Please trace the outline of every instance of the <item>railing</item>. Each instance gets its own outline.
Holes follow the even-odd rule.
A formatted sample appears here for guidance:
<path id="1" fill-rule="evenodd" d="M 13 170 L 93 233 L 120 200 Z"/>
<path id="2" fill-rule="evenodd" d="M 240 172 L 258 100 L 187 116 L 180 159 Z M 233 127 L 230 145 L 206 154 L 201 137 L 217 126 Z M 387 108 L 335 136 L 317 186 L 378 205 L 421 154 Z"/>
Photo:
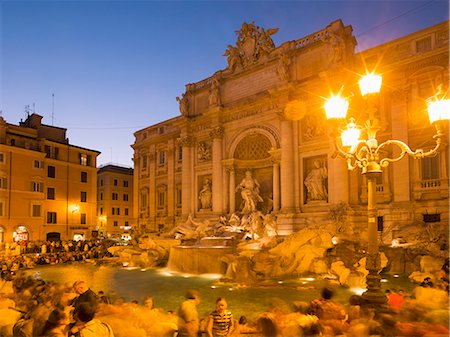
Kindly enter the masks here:
<path id="1" fill-rule="evenodd" d="M 311 44 L 316 42 L 321 41 L 327 37 L 328 37 L 328 31 L 325 29 L 318 32 L 312 34 L 306 37 L 293 41 L 294 43 L 294 47 L 295 49 L 299 49 L 307 46 Z"/>
<path id="2" fill-rule="evenodd" d="M 431 189 L 440 188 L 441 186 L 441 180 L 439 179 L 435 179 L 431 180 L 425 180 L 420 182 L 420 187 L 423 189 Z"/>

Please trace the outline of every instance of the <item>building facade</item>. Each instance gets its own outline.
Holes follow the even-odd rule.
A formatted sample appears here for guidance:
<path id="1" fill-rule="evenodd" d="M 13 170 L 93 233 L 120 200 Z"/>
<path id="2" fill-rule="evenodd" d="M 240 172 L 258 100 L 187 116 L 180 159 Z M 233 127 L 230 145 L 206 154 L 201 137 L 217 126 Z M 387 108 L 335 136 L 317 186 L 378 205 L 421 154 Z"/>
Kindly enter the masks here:
<path id="1" fill-rule="evenodd" d="M 100 234 L 107 237 L 130 238 L 135 222 L 133 215 L 133 168 L 125 167 L 110 164 L 106 164 L 98 169 L 98 184 L 97 188 L 98 192 L 97 205 L 97 209 L 99 230 Z"/>
<path id="2" fill-rule="evenodd" d="M 23 240 L 60 240 L 90 238 L 96 225 L 96 198 L 97 184 L 96 159 L 100 152 L 72 145 L 66 137 L 66 129 L 42 124 L 42 116 L 33 113 L 17 125 L 7 123 L 2 117 L 0 121 L 0 241 L 4 243 Z"/>
<path id="3" fill-rule="evenodd" d="M 215 221 L 221 216 L 242 212 L 243 198 L 238 187 L 248 173 L 258 181 L 260 196 L 256 209 L 276 214 L 278 234 L 288 234 L 301 228 L 326 223 L 341 209 L 345 209 L 345 223 L 354 228 L 367 228 L 367 182 L 359 170 L 348 171 L 345 159 L 334 158 L 335 150 L 323 109 L 324 98 L 344 87 L 346 96 L 353 96 L 350 114 L 362 122 L 365 101 L 356 92 L 359 75 L 373 70 L 383 75 L 383 85 L 377 104 L 377 116 L 380 121 L 379 140 L 398 139 L 410 145 L 412 149 L 434 147 L 434 127 L 429 125 L 425 101 L 440 84 L 446 85 L 449 81 L 448 21 L 359 53 L 355 53 L 356 40 L 352 33 L 352 28 L 337 20 L 321 30 L 298 40 L 285 42 L 276 48 L 270 36 L 278 29 L 265 29 L 245 22 L 237 33 L 236 46 L 229 45 L 226 51 L 228 66 L 202 81 L 186 85 L 186 92 L 178 99 L 181 114 L 177 117 L 135 132 L 134 152 L 135 210 L 139 228 L 144 231 L 156 231 L 171 227 L 191 216 Z M 420 160 L 405 158 L 385 168 L 377 184 L 378 220 L 381 237 L 386 243 L 413 227 L 435 226 L 440 230 L 448 230 L 448 145 L 444 144 L 437 156 Z M 202 200 L 204 189 L 209 190 L 210 200 Z"/>

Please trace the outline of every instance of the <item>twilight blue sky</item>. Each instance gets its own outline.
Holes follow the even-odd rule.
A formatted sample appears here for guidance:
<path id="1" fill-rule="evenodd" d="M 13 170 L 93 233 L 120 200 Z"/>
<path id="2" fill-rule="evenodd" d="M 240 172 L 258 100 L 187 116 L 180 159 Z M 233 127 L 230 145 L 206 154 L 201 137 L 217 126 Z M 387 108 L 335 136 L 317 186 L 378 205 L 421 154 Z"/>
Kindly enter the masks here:
<path id="1" fill-rule="evenodd" d="M 98 158 L 99 165 L 111 162 L 132 166 L 133 132 L 179 115 L 178 104 L 175 98 L 185 91 L 185 84 L 199 81 L 226 67 L 226 57 L 222 56 L 228 44 L 236 45 L 235 30 L 239 30 L 243 22 L 252 22 L 267 29 L 278 27 L 280 32 L 272 36 L 276 46 L 286 41 L 298 39 L 324 28 L 339 17 L 345 25 L 352 25 L 360 51 L 449 19 L 449 0 L 408 1 L 404 0 L 374 1 L 365 0 L 229 1 L 62 1 L 0 1 L 0 79 L 0 109 L 7 122 L 15 124 L 26 117 L 24 105 L 30 105 L 30 110 L 44 116 L 43 123 L 67 128 L 70 143 L 103 152 Z"/>

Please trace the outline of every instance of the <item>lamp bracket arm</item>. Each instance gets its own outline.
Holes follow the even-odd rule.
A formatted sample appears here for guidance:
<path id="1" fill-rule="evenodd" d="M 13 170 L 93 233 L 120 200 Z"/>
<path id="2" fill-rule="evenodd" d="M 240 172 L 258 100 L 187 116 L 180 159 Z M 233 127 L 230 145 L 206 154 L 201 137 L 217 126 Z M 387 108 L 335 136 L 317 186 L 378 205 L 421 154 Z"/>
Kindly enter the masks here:
<path id="1" fill-rule="evenodd" d="M 441 139 L 437 137 L 435 147 L 426 152 L 421 149 L 417 149 L 414 151 L 405 143 L 401 141 L 397 140 L 388 140 L 379 145 L 377 149 L 376 148 L 376 153 L 379 153 L 382 148 L 388 145 L 395 145 L 400 148 L 401 152 L 397 157 L 393 158 L 383 158 L 380 162 L 381 167 L 385 167 L 391 162 L 395 162 L 401 159 L 407 154 L 414 158 L 419 159 L 426 157 L 434 156 L 436 155 L 441 144 Z"/>

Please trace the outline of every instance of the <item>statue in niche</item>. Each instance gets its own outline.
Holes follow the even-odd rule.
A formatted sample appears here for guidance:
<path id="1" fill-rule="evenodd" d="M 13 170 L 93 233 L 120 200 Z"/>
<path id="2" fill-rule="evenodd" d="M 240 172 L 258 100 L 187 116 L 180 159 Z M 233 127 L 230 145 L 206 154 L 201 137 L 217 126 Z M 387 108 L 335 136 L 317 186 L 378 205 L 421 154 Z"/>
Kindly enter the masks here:
<path id="1" fill-rule="evenodd" d="M 220 99 L 219 86 L 219 82 L 217 78 L 215 77 L 213 77 L 210 90 L 209 99 L 209 105 L 212 106 L 220 105 Z"/>
<path id="2" fill-rule="evenodd" d="M 245 176 L 242 180 L 240 184 L 236 188 L 235 192 L 241 191 L 241 196 L 243 200 L 242 212 L 245 214 L 255 212 L 256 208 L 258 202 L 263 202 L 263 200 L 259 193 L 260 191 L 260 184 L 256 179 L 252 177 L 252 173 L 250 171 L 246 171 Z"/>
<path id="3" fill-rule="evenodd" d="M 307 189 L 307 202 L 314 201 L 325 200 L 326 202 L 328 196 L 327 189 L 325 182 L 328 176 L 327 168 L 321 164 L 319 160 L 314 160 L 313 164 L 314 168 L 310 171 L 304 181 L 304 183 Z"/>
<path id="4" fill-rule="evenodd" d="M 199 195 L 200 205 L 200 209 L 211 209 L 212 207 L 212 195 L 211 184 L 210 179 L 206 178 L 202 189 L 200 190 Z"/>
<path id="5" fill-rule="evenodd" d="M 187 116 L 189 113 L 189 98 L 188 98 L 186 93 L 183 93 L 181 98 L 177 96 L 176 99 L 179 103 L 179 109 L 181 113 L 183 116 Z"/>

